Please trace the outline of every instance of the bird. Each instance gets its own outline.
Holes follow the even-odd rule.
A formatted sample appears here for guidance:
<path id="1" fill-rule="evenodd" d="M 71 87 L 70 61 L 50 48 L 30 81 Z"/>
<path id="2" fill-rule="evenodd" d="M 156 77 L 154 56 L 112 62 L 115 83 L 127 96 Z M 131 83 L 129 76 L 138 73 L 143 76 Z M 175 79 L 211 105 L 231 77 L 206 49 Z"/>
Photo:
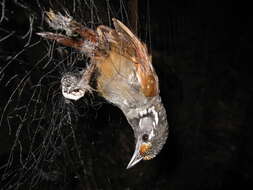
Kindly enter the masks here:
<path id="1" fill-rule="evenodd" d="M 66 99 L 77 100 L 81 98 L 88 93 L 96 92 L 106 100 L 119 108 L 124 114 L 134 133 L 135 141 L 135 149 L 132 157 L 126 168 L 131 168 L 142 160 L 149 160 L 155 157 L 160 152 L 167 140 L 169 132 L 169 128 L 166 111 L 160 96 L 159 81 L 156 73 L 152 64 L 152 57 L 149 53 L 146 44 L 142 42 L 136 36 L 129 28 L 116 18 L 112 18 L 114 28 L 103 25 L 99 25 L 95 30 L 86 27 L 74 19 L 69 14 L 65 15 L 49 10 L 46 14 L 46 21 L 51 28 L 56 31 L 61 31 L 61 33 L 45 32 L 36 33 L 46 39 L 53 40 L 62 45 L 73 48 L 90 59 L 88 67 L 81 72 L 75 73 L 68 72 L 61 77 L 61 84 L 62 94 Z M 95 77 L 96 83 L 96 89 L 90 86 L 90 80 Z"/>

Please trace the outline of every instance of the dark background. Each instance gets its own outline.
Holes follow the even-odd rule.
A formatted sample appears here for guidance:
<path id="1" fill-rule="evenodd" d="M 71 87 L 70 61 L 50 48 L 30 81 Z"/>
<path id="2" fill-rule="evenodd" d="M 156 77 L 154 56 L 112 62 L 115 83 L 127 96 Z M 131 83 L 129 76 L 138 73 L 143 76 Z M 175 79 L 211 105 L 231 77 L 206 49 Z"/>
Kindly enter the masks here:
<path id="1" fill-rule="evenodd" d="M 60 96 L 46 95 L 56 91 L 62 73 L 69 70 L 68 66 L 53 67 L 71 50 L 63 49 L 66 53 L 57 53 L 38 64 L 39 60 L 48 53 L 51 42 L 41 40 L 34 32 L 50 30 L 43 22 L 42 11 L 51 8 L 62 11 L 62 6 L 69 10 L 74 10 L 72 2 L 53 3 L 46 1 L 1 1 L 5 16 L 1 19 L 0 64 L 1 70 L 7 64 L 9 65 L 0 76 L 0 109 L 3 120 L 0 127 L 0 153 L 1 165 L 6 164 L 17 135 L 20 142 L 13 152 L 13 162 L 8 162 L 11 167 L 0 170 L 2 175 L 11 174 L 1 180 L 2 189 L 15 188 L 26 189 L 30 187 L 36 189 L 178 189 L 237 189 L 253 187 L 252 114 L 252 77 L 251 73 L 252 35 L 252 11 L 250 5 L 241 2 L 233 3 L 223 3 L 219 1 L 185 1 L 181 0 L 159 1 L 151 1 L 139 0 L 137 9 L 139 17 L 137 28 L 139 37 L 149 45 L 153 58 L 153 64 L 159 77 L 161 96 L 167 111 L 170 132 L 168 140 L 161 153 L 153 160 L 140 163 L 130 170 L 124 169 L 132 156 L 134 148 L 134 138 L 130 127 L 120 110 L 95 96 L 70 104 L 65 103 Z M 95 1 L 94 17 L 88 17 L 94 12 L 85 3 L 92 5 L 91 1 L 77 1 L 77 7 L 72 16 L 80 22 L 83 17 L 88 27 L 94 27 L 101 23 L 108 24 L 108 11 L 127 24 L 131 23 L 131 12 L 126 0 L 125 6 L 127 13 L 122 13 L 120 7 L 122 1 L 110 0 L 110 11 L 104 1 Z M 33 87 L 37 83 L 42 87 L 41 95 L 34 93 L 35 99 L 42 102 L 36 106 L 29 104 L 27 109 L 20 108 L 32 99 Z M 16 92 L 5 110 L 5 105 L 23 77 L 28 80 L 20 94 Z M 22 161 L 29 152 L 35 152 L 36 146 L 44 153 L 28 161 L 26 166 Z M 27 116 L 24 122 L 19 116 L 25 113 L 35 113 L 38 109 L 43 118 L 36 120 Z M 64 119 L 66 115 L 72 117 L 71 128 L 67 126 Z M 55 80 L 59 81 L 52 92 L 49 87 Z M 26 34 L 33 27 L 31 39 Z M 53 141 L 46 148 L 40 144 Z M 20 50 L 25 50 L 19 56 L 15 57 Z M 16 31 L 13 35 L 5 39 L 12 31 Z M 50 71 L 50 73 L 40 82 L 41 78 Z M 29 48 L 29 44 L 37 43 L 35 46 Z M 41 132 L 35 132 L 39 125 Z M 67 138 L 74 132 L 75 137 Z M 12 133 L 8 135 L 11 127 Z M 45 67 L 44 63 L 50 63 Z M 35 145 L 31 150 L 31 144 Z M 10 116 L 12 120 L 8 123 Z"/>

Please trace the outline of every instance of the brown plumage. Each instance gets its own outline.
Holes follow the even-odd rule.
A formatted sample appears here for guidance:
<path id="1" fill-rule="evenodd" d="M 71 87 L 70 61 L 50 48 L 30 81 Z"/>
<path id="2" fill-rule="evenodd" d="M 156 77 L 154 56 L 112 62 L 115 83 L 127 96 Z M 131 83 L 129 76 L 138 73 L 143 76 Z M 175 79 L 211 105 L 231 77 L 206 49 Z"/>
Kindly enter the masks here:
<path id="1" fill-rule="evenodd" d="M 145 44 L 140 41 L 125 25 L 118 20 L 114 18 L 113 22 L 115 29 L 102 25 L 98 26 L 95 31 L 85 27 L 71 18 L 70 16 L 66 17 L 59 14 L 55 14 L 53 11 L 47 12 L 47 22 L 54 30 L 64 30 L 66 35 L 47 32 L 37 33 L 43 37 L 51 40 L 55 40 L 59 43 L 66 46 L 73 47 L 90 58 L 90 65 L 78 80 L 68 79 L 69 75 L 62 79 L 63 82 L 66 78 L 68 83 L 72 84 L 73 88 L 69 88 L 62 82 L 63 95 L 67 98 L 76 100 L 82 97 L 88 91 L 88 86 L 91 74 L 96 70 L 97 92 L 107 100 L 120 108 L 126 116 L 135 133 L 136 145 L 136 149 L 133 157 L 128 166 L 128 168 L 134 165 L 142 159 L 151 159 L 159 152 L 167 139 L 168 127 L 165 110 L 160 100 L 159 91 L 158 78 L 152 65 L 152 61 Z M 148 137 L 143 140 L 143 135 Z M 76 93 L 79 89 L 81 93 Z M 78 39 L 77 35 L 81 36 Z"/>

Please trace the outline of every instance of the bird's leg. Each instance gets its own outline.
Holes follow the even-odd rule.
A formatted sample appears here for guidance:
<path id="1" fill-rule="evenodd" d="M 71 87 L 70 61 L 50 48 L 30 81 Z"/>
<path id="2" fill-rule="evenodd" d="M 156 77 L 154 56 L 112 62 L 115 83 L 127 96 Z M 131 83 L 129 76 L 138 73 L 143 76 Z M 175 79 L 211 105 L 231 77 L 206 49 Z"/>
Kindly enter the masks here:
<path id="1" fill-rule="evenodd" d="M 95 64 L 91 63 L 93 64 L 88 65 L 84 72 L 83 73 L 81 79 L 78 84 L 77 87 L 78 87 L 84 91 L 84 92 L 88 92 L 91 93 L 93 93 L 91 92 L 95 90 L 90 86 L 91 78 L 93 76 L 96 69 L 96 68 Z"/>
<path id="2" fill-rule="evenodd" d="M 47 17 L 46 20 L 50 27 L 55 30 L 61 30 L 65 32 L 65 35 L 58 33 L 46 32 L 36 33 L 46 39 L 53 40 L 62 45 L 76 49 L 88 57 L 95 57 L 99 55 L 101 51 L 96 51 L 99 49 L 98 38 L 98 34 L 93 30 L 87 28 L 73 19 L 70 15 L 64 16 L 60 13 L 55 14 L 51 9 L 49 12 L 46 12 Z M 95 69 L 95 64 L 91 63 L 83 72 L 69 72 L 63 75 L 61 81 L 62 93 L 65 98 L 70 99 L 77 100 L 84 96 L 87 92 L 90 93 L 94 90 L 90 85 L 90 81 Z"/>

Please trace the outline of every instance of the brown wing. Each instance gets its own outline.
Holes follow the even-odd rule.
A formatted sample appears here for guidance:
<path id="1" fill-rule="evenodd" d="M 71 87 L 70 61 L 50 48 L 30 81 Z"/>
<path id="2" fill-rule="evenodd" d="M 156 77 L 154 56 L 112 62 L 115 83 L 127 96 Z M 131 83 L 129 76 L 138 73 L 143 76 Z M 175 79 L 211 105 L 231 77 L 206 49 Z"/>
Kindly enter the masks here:
<path id="1" fill-rule="evenodd" d="M 111 48 L 113 48 L 118 51 L 118 53 L 127 58 L 132 62 L 135 64 L 138 79 L 140 83 L 142 92 L 145 96 L 150 97 L 158 95 L 159 93 L 158 78 L 155 72 L 151 62 L 151 57 L 148 53 L 148 51 L 145 44 L 142 43 L 125 25 L 118 20 L 114 18 L 112 19 L 114 24 L 115 30 L 112 30 L 110 34 L 112 34 L 108 37 Z"/>
<path id="2" fill-rule="evenodd" d="M 77 49 L 88 56 L 93 59 L 103 59 L 108 55 L 109 51 L 114 51 L 122 56 L 126 57 L 130 62 L 134 63 L 136 70 L 138 81 L 140 82 L 141 90 L 145 96 L 150 97 L 158 95 L 159 91 L 158 82 L 158 78 L 154 70 L 151 62 L 151 58 L 149 55 L 145 44 L 141 43 L 141 42 L 125 25 L 118 20 L 114 18 L 112 19 L 114 24 L 115 30 L 108 27 L 102 25 L 98 27 L 96 31 L 94 31 L 83 26 L 77 22 L 69 16 L 64 16 L 59 13 L 55 14 L 51 9 L 49 12 L 46 12 L 47 16 L 47 22 L 53 29 L 58 30 L 65 30 L 66 35 L 50 33 L 51 32 L 37 33 L 41 36 L 48 39 L 55 40 L 59 43 Z M 81 37 L 81 39 L 77 39 L 73 38 L 73 34 L 78 33 Z"/>

